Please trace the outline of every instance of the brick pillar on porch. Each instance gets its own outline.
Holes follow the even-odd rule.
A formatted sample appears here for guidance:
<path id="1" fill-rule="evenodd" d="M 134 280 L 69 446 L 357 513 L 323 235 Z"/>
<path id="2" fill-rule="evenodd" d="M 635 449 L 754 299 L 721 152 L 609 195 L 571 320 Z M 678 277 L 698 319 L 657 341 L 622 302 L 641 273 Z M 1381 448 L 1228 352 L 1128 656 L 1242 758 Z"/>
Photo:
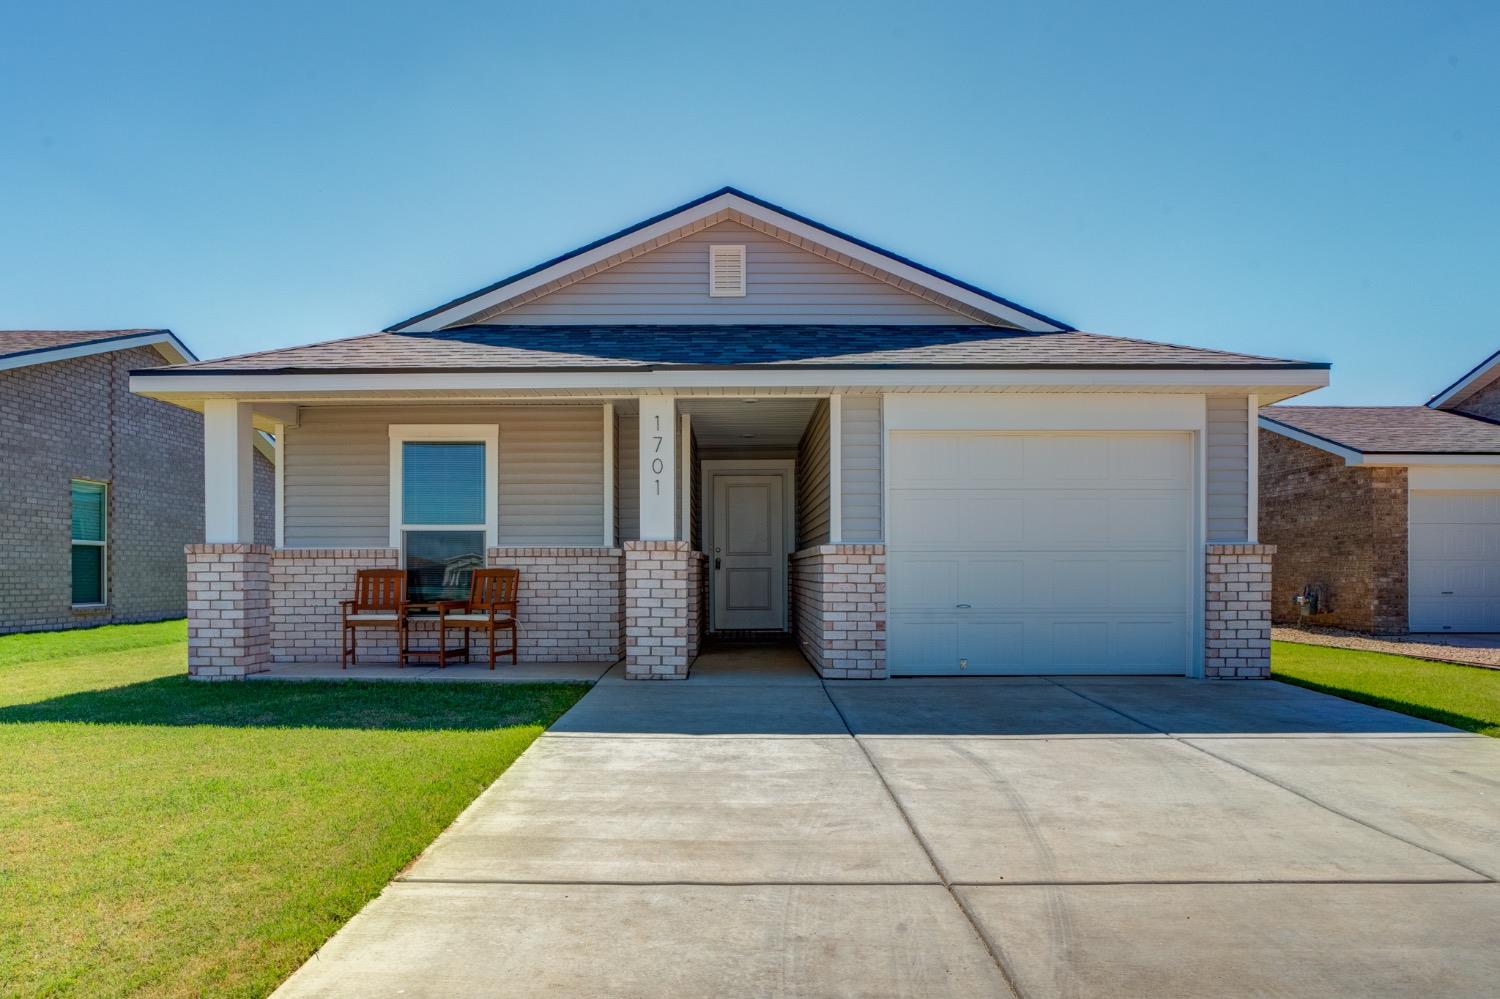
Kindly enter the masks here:
<path id="1" fill-rule="evenodd" d="M 697 590 L 694 575 L 701 575 L 702 556 L 683 541 L 625 541 L 625 658 L 627 678 L 657 680 L 686 679 L 697 648 Z"/>
<path id="2" fill-rule="evenodd" d="M 1252 544 L 1209 544 L 1206 549 L 1205 654 L 1204 677 L 1219 679 L 1265 679 L 1270 677 L 1270 609 L 1272 557 L 1277 549 L 1274 545 Z"/>
<path id="3" fill-rule="evenodd" d="M 802 650 L 821 677 L 844 679 L 884 679 L 887 675 L 886 646 L 886 560 L 884 544 L 827 544 L 804 549 L 791 556 L 790 584 L 792 591 L 793 625 Z"/>
<path id="4" fill-rule="evenodd" d="M 214 543 L 186 545 L 189 632 L 188 667 L 190 677 L 205 680 L 235 680 L 270 668 L 270 606 L 269 591 L 271 547 L 248 543 Z"/>

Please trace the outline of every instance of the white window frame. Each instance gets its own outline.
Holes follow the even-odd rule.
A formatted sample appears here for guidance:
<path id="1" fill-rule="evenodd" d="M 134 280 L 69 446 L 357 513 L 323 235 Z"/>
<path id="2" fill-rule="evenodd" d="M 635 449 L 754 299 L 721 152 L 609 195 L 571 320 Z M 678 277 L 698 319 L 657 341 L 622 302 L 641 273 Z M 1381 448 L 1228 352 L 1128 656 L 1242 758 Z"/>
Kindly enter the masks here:
<path id="1" fill-rule="evenodd" d="M 111 486 L 108 482 L 73 476 L 70 480 L 70 606 L 74 609 L 90 609 L 109 606 L 110 585 L 109 574 L 109 554 Z M 100 486 L 103 490 L 103 498 L 102 539 L 97 541 L 84 540 L 72 538 L 71 516 L 72 483 L 83 483 Z M 71 603 L 72 584 L 71 573 L 71 548 L 78 545 L 101 548 L 101 576 L 100 601 L 88 603 Z"/>
<path id="2" fill-rule="evenodd" d="M 409 531 L 484 531 L 486 549 L 498 545 L 498 465 L 499 429 L 497 424 L 470 424 L 404 425 L 390 424 L 389 535 L 390 545 L 397 550 L 403 567 L 405 562 L 404 532 Z M 485 522 L 481 524 L 408 525 L 403 522 L 403 445 L 408 442 L 477 442 L 485 444 Z"/>

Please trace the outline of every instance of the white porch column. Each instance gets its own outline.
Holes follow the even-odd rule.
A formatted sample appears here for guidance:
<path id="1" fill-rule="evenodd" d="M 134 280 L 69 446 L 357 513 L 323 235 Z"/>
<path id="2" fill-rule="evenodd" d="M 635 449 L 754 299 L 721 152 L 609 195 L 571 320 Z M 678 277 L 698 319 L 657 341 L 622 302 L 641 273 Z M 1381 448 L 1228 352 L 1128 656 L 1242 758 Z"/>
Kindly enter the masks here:
<path id="1" fill-rule="evenodd" d="M 253 446 L 252 405 L 234 400 L 209 399 L 204 404 L 205 542 L 209 544 L 249 543 L 254 541 L 253 488 Z"/>
<path id="2" fill-rule="evenodd" d="M 640 441 L 639 456 L 639 500 L 640 540 L 645 541 L 675 540 L 678 527 L 675 515 L 676 435 L 675 396 L 643 396 L 640 401 L 639 432 Z"/>

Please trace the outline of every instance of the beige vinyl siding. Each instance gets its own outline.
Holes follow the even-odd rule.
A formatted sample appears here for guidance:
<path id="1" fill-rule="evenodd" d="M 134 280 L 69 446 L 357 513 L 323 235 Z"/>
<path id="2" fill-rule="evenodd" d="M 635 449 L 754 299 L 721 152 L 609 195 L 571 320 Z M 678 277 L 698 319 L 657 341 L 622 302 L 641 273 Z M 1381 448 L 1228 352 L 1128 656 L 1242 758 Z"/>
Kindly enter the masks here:
<path id="1" fill-rule="evenodd" d="M 796 468 L 797 514 L 797 549 L 827 543 L 829 539 L 829 452 L 828 444 L 829 408 L 827 400 L 822 400 L 813 414 L 799 446 Z"/>
<path id="2" fill-rule="evenodd" d="M 499 538 L 501 545 L 597 545 L 603 543 L 603 448 L 601 415 L 598 407 L 520 407 L 509 410 L 500 420 L 499 476 Z"/>
<path id="3" fill-rule="evenodd" d="M 1206 481 L 1207 540 L 1211 542 L 1244 542 L 1248 539 L 1249 481 L 1249 419 L 1247 396 L 1208 396 L 1207 401 Z"/>
<path id="4" fill-rule="evenodd" d="M 358 407 L 302 407 L 299 426 L 287 430 L 285 481 L 285 546 L 290 547 L 361 547 L 389 545 L 389 425 L 394 424 L 495 424 L 499 426 L 499 542 L 506 545 L 597 545 L 603 542 L 603 439 L 598 406 L 541 407 L 521 406 L 364 406 Z"/>
<path id="5" fill-rule="evenodd" d="M 872 323 L 949 324 L 975 321 L 828 259 L 736 222 L 722 222 L 571 284 L 535 300 L 485 319 L 495 323 L 785 323 L 808 322 L 835 324 Z M 746 293 L 744 297 L 711 298 L 708 293 L 708 246 L 717 243 L 746 245 Z"/>
<path id="6" fill-rule="evenodd" d="M 616 456 L 617 537 L 621 541 L 638 540 L 640 536 L 639 494 L 639 418 L 637 413 L 622 413 L 617 417 L 618 433 Z"/>
<path id="7" fill-rule="evenodd" d="M 882 541 L 882 398 L 878 396 L 846 396 L 842 400 L 841 474 L 842 496 L 842 541 L 850 543 Z"/>

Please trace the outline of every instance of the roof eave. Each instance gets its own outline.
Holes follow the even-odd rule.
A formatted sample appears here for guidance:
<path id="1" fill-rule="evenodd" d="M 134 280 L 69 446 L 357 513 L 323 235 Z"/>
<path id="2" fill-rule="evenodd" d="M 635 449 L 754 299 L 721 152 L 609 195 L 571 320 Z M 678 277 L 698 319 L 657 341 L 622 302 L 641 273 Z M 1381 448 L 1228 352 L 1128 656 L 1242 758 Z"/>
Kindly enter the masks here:
<path id="1" fill-rule="evenodd" d="M 1258 418 L 1259 427 L 1342 458 L 1347 466 L 1378 466 L 1494 464 L 1500 463 L 1500 449 L 1488 452 L 1444 450 L 1394 450 L 1364 449 L 1295 427 L 1260 414 Z"/>
<path id="2" fill-rule="evenodd" d="M 198 358 L 168 328 L 123 334 L 68 345 L 33 349 L 0 356 L 0 371 L 8 370 L 145 346 L 152 346 L 172 365 L 197 362 Z"/>

